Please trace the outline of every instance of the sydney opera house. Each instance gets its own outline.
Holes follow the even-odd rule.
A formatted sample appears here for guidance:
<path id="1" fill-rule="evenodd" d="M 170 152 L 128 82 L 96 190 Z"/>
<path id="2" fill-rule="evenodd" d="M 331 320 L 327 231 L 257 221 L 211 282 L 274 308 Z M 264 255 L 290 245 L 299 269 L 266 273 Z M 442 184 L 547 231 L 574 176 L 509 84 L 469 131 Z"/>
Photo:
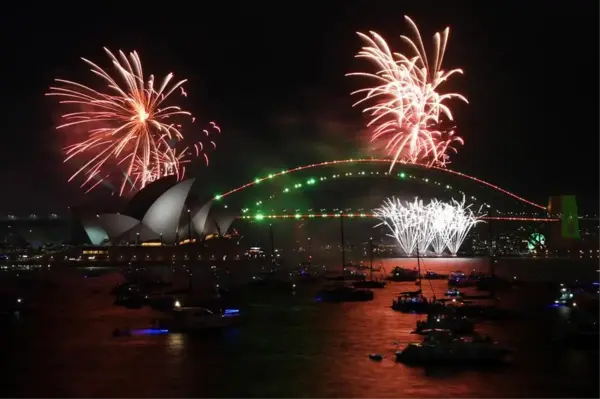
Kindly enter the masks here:
<path id="1" fill-rule="evenodd" d="M 238 252 L 237 240 L 228 233 L 236 216 L 224 213 L 223 207 L 212 207 L 212 200 L 202 201 L 190 192 L 196 179 L 177 181 L 173 178 L 165 178 L 153 183 L 137 193 L 118 213 L 93 213 L 85 209 L 71 209 L 71 218 L 65 219 L 53 214 L 48 218 L 31 215 L 26 218 L 10 217 L 2 223 L 0 231 L 4 248 L 31 248 L 35 250 L 45 247 L 44 253 L 53 253 L 62 260 L 104 260 L 128 262 L 134 260 L 156 261 L 212 259 L 236 256 Z"/>
<path id="2" fill-rule="evenodd" d="M 150 185 L 133 197 L 122 212 L 91 215 L 81 214 L 78 218 L 91 244 L 96 245 L 108 244 L 113 245 L 124 245 L 131 244 L 140 245 L 153 243 L 167 245 L 174 245 L 213 236 L 225 236 L 235 218 L 231 215 L 217 214 L 211 211 L 212 200 L 204 203 L 200 202 L 189 193 L 196 179 L 191 178 L 183 181 L 177 182 L 172 179 L 162 179 Z"/>

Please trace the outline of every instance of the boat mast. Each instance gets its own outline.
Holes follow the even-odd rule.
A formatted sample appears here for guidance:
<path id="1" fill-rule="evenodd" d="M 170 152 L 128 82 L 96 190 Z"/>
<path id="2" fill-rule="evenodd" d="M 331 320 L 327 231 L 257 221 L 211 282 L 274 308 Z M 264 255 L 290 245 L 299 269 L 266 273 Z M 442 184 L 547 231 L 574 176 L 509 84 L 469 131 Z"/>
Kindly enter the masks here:
<path id="1" fill-rule="evenodd" d="M 373 280 L 373 239 L 371 236 L 369 242 L 370 261 L 370 279 Z"/>
<path id="2" fill-rule="evenodd" d="M 345 259 L 345 249 L 344 228 L 344 217 L 343 210 L 340 216 L 340 235 L 342 251 L 342 277 L 344 274 L 346 262 Z"/>
<path id="3" fill-rule="evenodd" d="M 417 262 L 418 276 L 417 275 L 419 286 L 419 292 L 420 290 L 422 295 L 422 284 L 420 262 L 418 243 L 416 247 Z"/>
<path id="4" fill-rule="evenodd" d="M 274 238 L 273 225 L 271 224 L 269 224 L 269 230 L 270 248 L 270 252 L 271 264 L 274 264 L 275 262 L 275 253 Z"/>
<path id="5" fill-rule="evenodd" d="M 491 277 L 490 297 L 495 297 L 495 283 L 496 285 L 495 276 L 495 266 L 493 246 L 492 242 L 493 238 L 492 223 L 491 217 L 488 221 L 488 225 L 489 247 L 489 269 Z M 490 217 L 492 212 L 490 208 Z"/>
<path id="6" fill-rule="evenodd" d="M 495 277 L 495 268 L 494 261 L 493 244 L 492 242 L 493 238 L 492 225 L 492 221 L 491 216 L 489 220 L 488 218 L 488 231 L 489 247 L 488 245 L 489 259 L 490 264 L 489 267 L 490 273 L 492 277 Z M 490 208 L 490 217 L 492 212 Z"/>

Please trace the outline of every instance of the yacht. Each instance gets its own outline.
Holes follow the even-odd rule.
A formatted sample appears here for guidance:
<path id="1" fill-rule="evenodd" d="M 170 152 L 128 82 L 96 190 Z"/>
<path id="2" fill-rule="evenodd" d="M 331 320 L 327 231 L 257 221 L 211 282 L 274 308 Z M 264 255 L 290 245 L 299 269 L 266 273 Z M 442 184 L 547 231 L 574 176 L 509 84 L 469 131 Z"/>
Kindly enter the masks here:
<path id="1" fill-rule="evenodd" d="M 434 329 L 439 329 L 448 330 L 458 335 L 465 334 L 471 334 L 474 330 L 474 323 L 469 319 L 465 317 L 461 317 L 454 314 L 442 314 L 444 313 L 436 314 L 430 313 L 426 320 L 417 321 L 415 333 L 422 334 Z"/>
<path id="2" fill-rule="evenodd" d="M 475 285 L 477 290 L 484 291 L 489 291 L 504 290 L 512 288 L 517 285 L 517 278 L 513 276 L 512 280 L 508 280 L 498 277 L 494 275 L 482 275 L 476 280 Z"/>
<path id="3" fill-rule="evenodd" d="M 360 288 L 373 289 L 384 288 L 388 284 L 384 281 L 379 280 L 375 280 L 369 279 L 371 280 L 367 280 L 357 281 L 352 284 L 354 288 Z"/>
<path id="4" fill-rule="evenodd" d="M 484 337 L 475 333 L 471 339 L 458 338 L 450 330 L 430 330 L 422 343 L 410 343 L 406 348 L 401 351 L 396 352 L 396 361 L 407 364 L 416 365 L 434 365 L 449 364 L 451 365 L 462 364 L 470 365 L 475 364 L 494 364 L 503 363 L 506 359 L 510 351 L 492 340 L 490 337 Z"/>
<path id="5" fill-rule="evenodd" d="M 477 274 L 473 273 L 467 275 L 461 271 L 452 272 L 448 278 L 448 287 L 472 287 L 476 286 L 477 282 Z"/>
<path id="6" fill-rule="evenodd" d="M 590 348 L 598 345 L 598 339 L 600 331 L 599 319 L 597 313 L 593 314 L 582 312 L 578 312 L 570 315 L 563 334 L 563 339 L 569 342 L 572 342 Z"/>
<path id="7" fill-rule="evenodd" d="M 357 289 L 349 285 L 339 284 L 341 285 L 332 285 L 323 289 L 318 293 L 317 300 L 327 302 L 347 302 L 370 301 L 374 299 L 374 294 L 372 290 Z"/>
<path id="8" fill-rule="evenodd" d="M 406 313 L 415 313 L 424 314 L 434 312 L 441 309 L 444 306 L 442 302 L 435 300 L 429 300 L 422 295 L 422 291 L 420 289 L 416 291 L 406 292 L 400 293 L 397 298 L 393 300 L 392 309 L 398 311 Z"/>
<path id="9" fill-rule="evenodd" d="M 343 275 L 331 276 L 329 276 L 325 278 L 326 280 L 341 281 L 356 281 L 365 280 L 366 278 L 366 273 L 352 269 L 344 268 L 344 270 Z"/>
<path id="10" fill-rule="evenodd" d="M 455 297 L 453 298 L 443 299 L 439 301 L 444 303 L 447 312 L 452 312 L 459 316 L 463 317 L 490 320 L 504 320 L 513 318 L 519 315 L 517 313 L 500 307 L 498 298 L 489 297 L 477 299 L 473 298 L 459 298 Z"/>
<path id="11" fill-rule="evenodd" d="M 417 269 L 408 269 L 398 266 L 397 266 L 392 269 L 391 274 L 387 279 L 392 281 L 401 282 L 412 282 L 418 280 L 419 274 Z"/>
<path id="12" fill-rule="evenodd" d="M 265 289 L 276 289 L 287 290 L 291 291 L 296 286 L 293 282 L 287 278 L 277 278 L 267 275 L 262 274 L 262 275 L 253 276 L 248 285 L 251 287 L 259 287 Z"/>
<path id="13" fill-rule="evenodd" d="M 146 301 L 143 295 L 136 294 L 129 295 L 120 295 L 115 298 L 114 305 L 118 306 L 122 306 L 129 309 L 139 309 L 146 305 Z"/>
<path id="14" fill-rule="evenodd" d="M 353 282 L 353 286 L 356 288 L 360 288 L 375 289 L 384 288 L 388 284 L 382 280 L 378 280 L 374 279 L 373 271 L 373 262 L 371 257 L 371 260 L 369 269 L 370 271 L 370 275 L 369 279 L 365 279 Z M 372 258 L 372 251 L 371 256 Z"/>
<path id="15" fill-rule="evenodd" d="M 25 303 L 22 297 L 15 295 L 4 294 L 0 294 L 0 314 L 5 314 L 9 315 L 24 310 Z"/>
<path id="16" fill-rule="evenodd" d="M 426 271 L 422 276 L 423 279 L 430 280 L 441 280 L 448 279 L 449 276 L 444 274 L 440 274 L 435 272 L 430 271 Z"/>
<path id="17" fill-rule="evenodd" d="M 226 309 L 217 313 L 205 308 L 199 307 L 176 307 L 172 311 L 169 318 L 158 319 L 154 321 L 154 328 L 162 330 L 166 330 L 174 332 L 191 332 L 225 328 L 233 326 L 240 313 L 238 309 Z"/>

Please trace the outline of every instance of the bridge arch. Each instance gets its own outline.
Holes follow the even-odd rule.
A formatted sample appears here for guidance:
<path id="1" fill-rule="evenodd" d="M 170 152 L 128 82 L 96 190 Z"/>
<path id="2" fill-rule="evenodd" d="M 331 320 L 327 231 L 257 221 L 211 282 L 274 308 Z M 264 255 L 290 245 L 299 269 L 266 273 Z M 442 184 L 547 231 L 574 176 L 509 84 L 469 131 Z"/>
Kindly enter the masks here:
<path id="1" fill-rule="evenodd" d="M 289 176 L 298 172 L 335 166 L 370 164 L 374 164 L 389 165 L 391 161 L 386 159 L 348 159 L 344 160 L 337 160 L 305 165 L 275 173 L 256 179 L 245 184 L 215 196 L 214 200 L 218 201 L 235 196 L 234 194 L 239 193 L 264 182 L 272 182 L 280 181 L 282 176 Z M 434 167 L 430 168 L 417 164 L 399 164 L 398 168 L 390 173 L 386 172 L 381 173 L 382 177 L 397 178 L 410 180 L 421 179 L 425 182 L 429 182 L 428 178 L 418 178 L 404 169 L 419 169 L 423 171 L 438 171 L 473 182 L 481 186 L 489 188 L 531 207 L 538 211 L 542 210 L 546 211 L 545 207 L 517 195 L 493 184 L 472 176 L 456 171 L 450 169 Z M 309 179 L 301 183 L 297 183 L 284 187 L 281 191 L 285 192 L 299 188 L 304 184 L 310 185 L 323 182 L 323 180 L 327 180 L 328 176 L 321 176 L 313 179 L 320 179 L 313 182 Z M 338 177 L 345 177 L 353 173 L 347 173 Z M 467 194 L 458 189 L 458 193 L 466 195 Z M 433 181 L 434 184 L 440 185 L 441 183 Z M 361 172 L 368 175 L 373 173 L 369 173 Z M 451 189 L 450 184 L 446 187 Z M 267 198 L 272 196 L 267 194 Z"/>

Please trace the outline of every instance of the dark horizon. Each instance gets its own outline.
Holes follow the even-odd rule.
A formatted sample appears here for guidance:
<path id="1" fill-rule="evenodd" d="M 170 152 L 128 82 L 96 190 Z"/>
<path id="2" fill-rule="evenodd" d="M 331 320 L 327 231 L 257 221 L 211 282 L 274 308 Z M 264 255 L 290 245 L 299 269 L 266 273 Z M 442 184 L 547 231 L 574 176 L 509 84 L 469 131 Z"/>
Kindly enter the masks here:
<path id="1" fill-rule="evenodd" d="M 361 110 L 353 108 L 350 93 L 365 83 L 359 79 L 343 76 L 348 72 L 368 69 L 370 65 L 352 58 L 362 45 L 354 32 L 372 30 L 382 34 L 394 49 L 403 50 L 399 35 L 408 34 L 403 15 L 414 18 L 429 49 L 433 33 L 450 25 L 451 32 L 443 69 L 463 67 L 465 74 L 452 80 L 447 89 L 465 94 L 470 104 L 452 103 L 458 134 L 466 140 L 448 167 L 491 182 L 536 202 L 546 203 L 549 195 L 576 194 L 581 208 L 597 210 L 599 174 L 596 165 L 598 147 L 597 124 L 584 116 L 598 112 L 598 96 L 590 92 L 589 76 L 597 76 L 597 58 L 584 55 L 573 57 L 564 44 L 597 49 L 597 5 L 561 2 L 543 3 L 418 2 L 418 6 L 383 1 L 348 5 L 340 2 L 298 7 L 293 12 L 258 6 L 209 6 L 197 11 L 170 3 L 168 9 L 127 9 L 133 5 L 93 10 L 90 14 L 53 4 L 36 6 L 36 13 L 21 5 L 10 7 L 1 18 L 5 37 L 10 38 L 4 49 L 9 83 L 18 82 L 10 91 L 10 102 L 5 103 L 5 144 L 2 148 L 2 177 L 8 193 L 0 201 L 0 213 L 63 212 L 68 206 L 87 202 L 108 203 L 116 199 L 104 188 L 86 196 L 77 184 L 66 183 L 76 164 L 63 164 L 61 150 L 67 137 L 54 129 L 60 110 L 54 100 L 43 96 L 55 77 L 68 78 L 92 85 L 97 83 L 80 57 L 88 58 L 107 68 L 109 62 L 101 47 L 139 52 L 148 74 L 163 75 L 172 71 L 176 78 L 188 78 L 189 102 L 185 104 L 201 121 L 217 121 L 224 131 L 207 170 L 200 161 L 191 173 L 223 189 L 272 171 L 325 160 L 348 158 L 364 153 L 359 138 L 366 130 Z"/>

